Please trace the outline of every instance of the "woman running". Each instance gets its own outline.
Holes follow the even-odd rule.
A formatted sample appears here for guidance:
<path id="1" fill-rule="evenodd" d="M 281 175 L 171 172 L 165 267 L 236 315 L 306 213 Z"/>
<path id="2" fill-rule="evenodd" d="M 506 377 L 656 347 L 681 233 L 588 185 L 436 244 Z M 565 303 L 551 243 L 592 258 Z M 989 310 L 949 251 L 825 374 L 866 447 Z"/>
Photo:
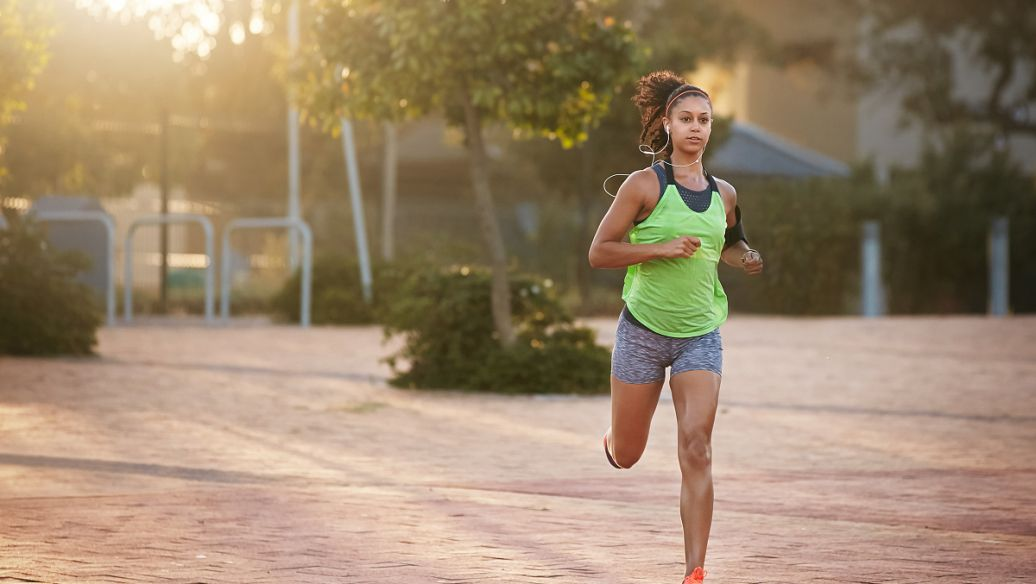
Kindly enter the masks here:
<path id="1" fill-rule="evenodd" d="M 719 328 L 727 319 L 727 298 L 716 272 L 720 259 L 754 276 L 763 270 L 762 257 L 748 246 L 741 225 L 734 186 L 705 172 L 700 162 L 712 129 L 712 104 L 705 90 L 687 84 L 671 71 L 658 71 L 640 79 L 633 100 L 640 110 L 643 128 L 641 138 L 656 153 L 665 153 L 666 158 L 631 174 L 621 186 L 600 225 L 589 250 L 589 262 L 593 268 L 627 268 L 622 294 L 625 305 L 618 319 L 611 374 L 612 427 L 604 435 L 604 453 L 614 467 L 628 469 L 638 461 L 646 446 L 651 422 L 665 378 L 665 368 L 670 367 L 670 386 L 678 421 L 678 453 L 682 479 L 680 511 L 683 527 L 686 561 L 685 584 L 704 582 L 705 557 L 712 517 L 711 439 L 722 373 L 722 346 Z"/>

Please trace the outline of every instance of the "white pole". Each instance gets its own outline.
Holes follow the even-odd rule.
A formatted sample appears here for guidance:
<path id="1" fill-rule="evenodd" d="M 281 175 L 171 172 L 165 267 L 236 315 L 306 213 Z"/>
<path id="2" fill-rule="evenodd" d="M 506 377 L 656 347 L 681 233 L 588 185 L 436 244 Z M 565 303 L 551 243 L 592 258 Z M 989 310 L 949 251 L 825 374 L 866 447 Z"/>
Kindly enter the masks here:
<path id="1" fill-rule="evenodd" d="M 289 203 L 288 218 L 294 220 L 300 220 L 300 173 L 299 112 L 296 105 L 293 93 L 289 90 L 288 130 L 289 172 Z M 298 0 L 292 0 L 288 14 L 288 31 L 289 63 L 294 64 L 299 43 L 299 9 Z M 298 261 L 298 233 L 292 229 L 289 234 L 289 266 L 292 271 L 296 269 Z"/>
<path id="2" fill-rule="evenodd" d="M 361 279 L 364 300 L 369 304 L 372 300 L 372 282 L 371 269 L 366 236 L 360 184 L 351 122 L 343 117 L 341 121 L 342 138 L 344 154 L 347 169 L 348 181 L 357 242 L 357 247 L 360 265 Z"/>
<path id="3" fill-rule="evenodd" d="M 385 142 L 385 154 L 383 162 L 383 201 L 382 224 L 382 259 L 391 262 L 394 258 L 395 222 L 397 191 L 398 160 L 397 156 L 398 150 L 397 132 L 395 123 L 387 121 L 383 123 Z"/>
<path id="4" fill-rule="evenodd" d="M 884 311 L 884 302 L 881 275 L 881 262 L 880 223 L 876 221 L 866 221 L 863 225 L 863 239 L 861 248 L 862 278 L 862 313 L 864 317 L 871 318 L 881 316 Z"/>
<path id="5" fill-rule="evenodd" d="M 310 326 L 311 316 L 311 301 L 313 250 L 312 234 L 308 226 L 304 222 L 298 221 L 296 229 L 301 232 L 303 241 L 303 264 L 301 278 L 301 293 L 300 326 L 307 329 Z"/>
<path id="6" fill-rule="evenodd" d="M 992 220 L 989 237 L 989 305 L 988 309 L 990 315 L 999 317 L 1006 316 L 1009 310 L 1009 239 L 1008 232 L 1009 226 L 1007 217 L 997 217 Z"/>

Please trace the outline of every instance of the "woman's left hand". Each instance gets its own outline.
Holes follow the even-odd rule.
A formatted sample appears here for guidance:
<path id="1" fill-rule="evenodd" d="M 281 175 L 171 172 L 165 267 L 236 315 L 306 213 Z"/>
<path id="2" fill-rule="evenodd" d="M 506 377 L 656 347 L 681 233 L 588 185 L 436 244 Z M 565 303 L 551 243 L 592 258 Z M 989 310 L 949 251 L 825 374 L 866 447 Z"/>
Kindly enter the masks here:
<path id="1" fill-rule="evenodd" d="M 760 274 L 763 270 L 763 261 L 761 256 L 757 250 L 749 249 L 741 258 L 741 263 L 744 270 L 747 275 L 755 275 Z"/>

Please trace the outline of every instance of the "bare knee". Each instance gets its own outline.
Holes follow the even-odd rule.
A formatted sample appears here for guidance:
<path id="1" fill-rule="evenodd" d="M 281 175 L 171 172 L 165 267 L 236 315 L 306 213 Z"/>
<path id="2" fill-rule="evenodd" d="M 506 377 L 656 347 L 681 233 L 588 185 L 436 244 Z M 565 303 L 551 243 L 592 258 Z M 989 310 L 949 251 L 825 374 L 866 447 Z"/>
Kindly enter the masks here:
<path id="1" fill-rule="evenodd" d="M 707 468 L 711 465 L 711 437 L 703 431 L 689 431 L 679 433 L 678 453 L 681 469 L 685 470 L 699 470 Z"/>
<path id="2" fill-rule="evenodd" d="M 630 468 L 639 461 L 643 453 L 644 448 L 638 448 L 628 446 L 624 447 L 619 443 L 614 443 L 614 458 L 617 464 L 624 468 Z"/>

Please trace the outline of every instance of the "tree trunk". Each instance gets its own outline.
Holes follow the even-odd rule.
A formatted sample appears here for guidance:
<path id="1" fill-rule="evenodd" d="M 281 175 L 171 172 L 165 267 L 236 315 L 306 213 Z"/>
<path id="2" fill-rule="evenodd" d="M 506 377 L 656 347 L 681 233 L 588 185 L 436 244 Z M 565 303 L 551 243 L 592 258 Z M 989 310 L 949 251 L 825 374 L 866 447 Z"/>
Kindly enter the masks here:
<path id="1" fill-rule="evenodd" d="M 507 259 L 502 236 L 496 219 L 489 181 L 487 157 L 481 131 L 481 120 L 478 112 L 472 103 L 469 95 L 465 93 L 463 96 L 472 183 L 474 189 L 476 210 L 485 243 L 490 254 L 492 277 L 491 303 L 494 324 L 499 340 L 504 347 L 511 347 L 516 340 L 511 313 L 511 300 L 507 269 Z"/>
<path id="2" fill-rule="evenodd" d="M 580 153 L 581 159 L 580 178 L 577 189 L 576 198 L 578 202 L 578 222 L 577 229 L 580 245 L 579 250 L 588 250 L 594 234 L 590 231 L 592 223 L 590 216 L 595 191 L 591 180 L 592 170 L 592 155 L 590 143 L 587 141 L 582 144 Z M 577 258 L 577 265 L 575 271 L 577 287 L 583 313 L 589 308 L 591 302 L 592 274 L 588 259 L 587 253 L 578 253 Z"/>
<path id="3" fill-rule="evenodd" d="M 391 122 L 383 122 L 385 145 L 383 165 L 383 186 L 382 229 L 382 259 L 386 261 L 393 261 L 394 255 L 395 219 L 396 211 L 398 164 L 398 146 L 396 125 Z"/>

